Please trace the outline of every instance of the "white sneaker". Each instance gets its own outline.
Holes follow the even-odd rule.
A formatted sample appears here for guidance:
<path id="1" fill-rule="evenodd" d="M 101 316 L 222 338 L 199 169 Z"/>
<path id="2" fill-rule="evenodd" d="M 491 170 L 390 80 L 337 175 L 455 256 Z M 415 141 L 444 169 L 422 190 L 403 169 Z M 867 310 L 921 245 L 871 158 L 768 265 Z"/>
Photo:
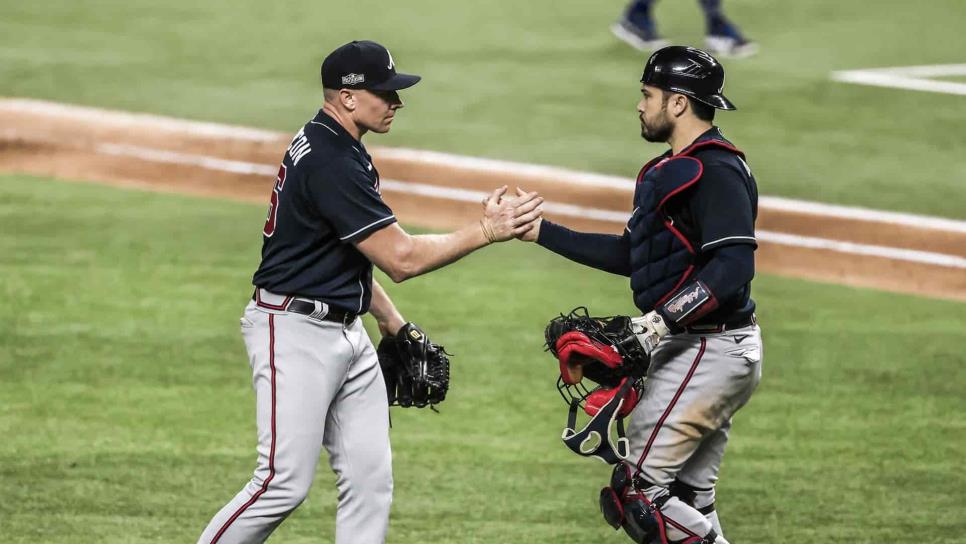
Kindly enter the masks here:
<path id="1" fill-rule="evenodd" d="M 730 58 L 746 58 L 754 55 L 759 51 L 758 43 L 745 40 L 740 40 L 730 36 L 712 35 L 707 35 L 705 39 L 706 50 L 712 54 Z"/>
<path id="2" fill-rule="evenodd" d="M 634 48 L 641 51 L 653 51 L 664 47 L 670 45 L 670 41 L 654 36 L 649 36 L 627 21 L 622 19 L 611 25 L 610 30 L 617 38 Z"/>

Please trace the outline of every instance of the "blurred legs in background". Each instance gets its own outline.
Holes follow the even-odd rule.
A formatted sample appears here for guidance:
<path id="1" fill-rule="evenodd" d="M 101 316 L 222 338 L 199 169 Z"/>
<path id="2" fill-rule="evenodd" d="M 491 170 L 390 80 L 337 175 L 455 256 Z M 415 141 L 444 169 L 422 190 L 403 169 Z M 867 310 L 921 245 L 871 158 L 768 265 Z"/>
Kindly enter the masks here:
<path id="1" fill-rule="evenodd" d="M 758 48 L 757 44 L 745 38 L 736 25 L 727 19 L 723 13 L 720 0 L 698 0 L 705 16 L 706 28 L 705 49 L 714 54 L 728 57 L 739 58 L 751 56 L 757 52 Z M 659 49 L 670 44 L 657 33 L 656 23 L 652 15 L 652 6 L 655 0 L 632 0 L 625 9 L 621 18 L 611 26 L 612 34 L 638 50 L 647 51 Z"/>
<path id="2" fill-rule="evenodd" d="M 656 30 L 656 26 L 651 14 L 651 8 L 652 0 L 632 0 L 625 10 L 623 16 L 610 27 L 613 34 L 621 40 L 635 48 L 643 51 L 656 50 L 669 45 L 668 41 L 659 37 Z"/>

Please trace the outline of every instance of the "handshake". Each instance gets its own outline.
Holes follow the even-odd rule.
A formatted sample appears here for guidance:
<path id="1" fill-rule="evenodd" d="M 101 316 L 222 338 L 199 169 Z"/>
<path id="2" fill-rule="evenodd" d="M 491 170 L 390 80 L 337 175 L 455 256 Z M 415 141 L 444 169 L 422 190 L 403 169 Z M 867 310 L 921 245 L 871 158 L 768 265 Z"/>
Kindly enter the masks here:
<path id="1" fill-rule="evenodd" d="M 542 219 L 542 206 L 544 199 L 535 192 L 527 192 L 517 188 L 515 196 L 507 196 L 507 185 L 495 190 L 488 196 L 483 199 L 484 214 L 480 221 L 481 230 L 488 243 L 507 241 L 513 238 L 531 242 L 536 241 Z"/>

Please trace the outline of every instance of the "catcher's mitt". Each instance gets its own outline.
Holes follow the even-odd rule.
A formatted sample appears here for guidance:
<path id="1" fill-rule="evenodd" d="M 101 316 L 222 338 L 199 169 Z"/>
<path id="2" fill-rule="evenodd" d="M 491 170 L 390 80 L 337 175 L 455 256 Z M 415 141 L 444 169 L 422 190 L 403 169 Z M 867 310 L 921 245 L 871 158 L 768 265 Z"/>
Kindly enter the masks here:
<path id="1" fill-rule="evenodd" d="M 443 347 L 430 341 L 423 331 L 413 323 L 406 323 L 394 337 L 383 337 L 377 349 L 377 354 L 386 384 L 389 405 L 407 407 L 414 406 L 418 408 L 439 404 L 444 400 L 449 386 L 449 358 Z"/>
<path id="2" fill-rule="evenodd" d="M 584 377 L 608 388 L 616 387 L 624 377 L 638 378 L 644 375 L 651 359 L 644 351 L 630 327 L 631 322 L 628 316 L 590 317 L 586 307 L 577 307 L 567 315 L 562 315 L 551 320 L 545 330 L 546 347 L 561 363 L 561 378 L 568 384 L 576 384 Z"/>

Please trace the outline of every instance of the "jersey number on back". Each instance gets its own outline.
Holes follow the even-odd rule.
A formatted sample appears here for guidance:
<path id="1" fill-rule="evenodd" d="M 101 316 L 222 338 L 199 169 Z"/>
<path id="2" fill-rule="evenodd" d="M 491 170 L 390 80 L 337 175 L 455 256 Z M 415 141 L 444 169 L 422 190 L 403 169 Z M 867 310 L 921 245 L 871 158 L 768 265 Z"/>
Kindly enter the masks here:
<path id="1" fill-rule="evenodd" d="M 287 172 L 287 168 L 283 163 L 279 169 L 274 187 L 271 196 L 270 206 L 268 211 L 268 215 L 263 230 L 263 236 L 270 237 L 274 234 L 276 227 L 277 215 L 279 203 L 280 193 L 283 189 Z"/>

